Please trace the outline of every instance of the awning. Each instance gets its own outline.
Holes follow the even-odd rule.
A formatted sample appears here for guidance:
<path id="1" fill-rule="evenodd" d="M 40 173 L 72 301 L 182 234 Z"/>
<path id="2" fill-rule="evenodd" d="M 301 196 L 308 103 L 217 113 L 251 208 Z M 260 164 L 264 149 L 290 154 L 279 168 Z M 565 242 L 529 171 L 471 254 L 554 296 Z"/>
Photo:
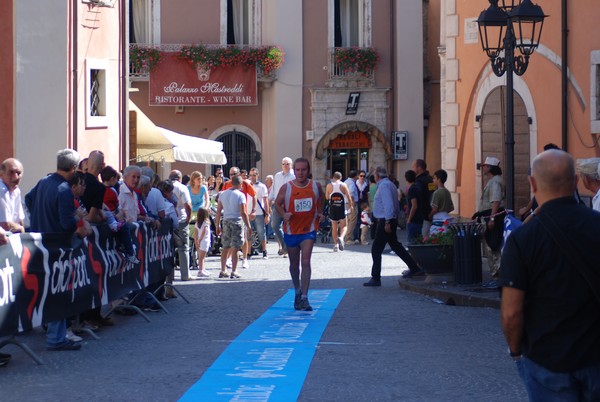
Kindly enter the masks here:
<path id="1" fill-rule="evenodd" d="M 136 112 L 137 116 L 137 155 L 144 160 L 148 159 L 151 155 L 155 161 L 162 160 L 166 162 L 173 162 L 178 161 L 219 165 L 227 165 L 227 159 L 222 150 L 223 144 L 220 142 L 191 136 L 182 134 L 157 126 L 139 109 L 136 104 L 129 99 L 129 109 Z"/>

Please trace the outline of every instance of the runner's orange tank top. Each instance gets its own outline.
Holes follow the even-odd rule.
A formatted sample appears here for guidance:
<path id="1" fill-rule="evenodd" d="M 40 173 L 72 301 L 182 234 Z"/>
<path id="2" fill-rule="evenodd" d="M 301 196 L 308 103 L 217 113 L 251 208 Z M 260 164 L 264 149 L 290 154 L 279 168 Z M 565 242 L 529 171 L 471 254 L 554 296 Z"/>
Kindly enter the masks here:
<path id="1" fill-rule="evenodd" d="M 303 234 L 318 230 L 318 209 L 316 204 L 318 199 L 318 188 L 314 180 L 310 180 L 305 187 L 298 187 L 291 181 L 286 183 L 285 204 L 285 211 L 293 213 L 288 223 L 284 223 L 284 232 L 288 234 Z"/>

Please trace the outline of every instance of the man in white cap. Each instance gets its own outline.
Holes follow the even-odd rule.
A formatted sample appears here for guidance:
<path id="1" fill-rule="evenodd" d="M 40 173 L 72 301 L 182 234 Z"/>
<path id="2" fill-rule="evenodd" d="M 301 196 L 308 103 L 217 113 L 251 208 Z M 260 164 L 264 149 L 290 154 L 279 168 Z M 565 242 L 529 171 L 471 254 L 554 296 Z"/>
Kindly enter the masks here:
<path id="1" fill-rule="evenodd" d="M 503 230 L 503 220 L 504 216 L 499 214 L 503 209 L 504 196 L 505 196 L 504 184 L 502 180 L 502 172 L 499 159 L 488 156 L 481 165 L 482 172 L 487 182 L 483 190 L 478 210 L 478 215 L 484 218 L 486 225 L 486 233 L 485 235 L 489 270 L 492 278 L 496 279 L 500 267 L 501 249 L 501 242 Z"/>
<path id="2" fill-rule="evenodd" d="M 595 158 L 581 159 L 577 159 L 577 171 L 585 188 L 592 192 L 594 195 L 592 199 L 592 208 L 597 211 L 600 211 L 600 158 L 596 157 Z"/>

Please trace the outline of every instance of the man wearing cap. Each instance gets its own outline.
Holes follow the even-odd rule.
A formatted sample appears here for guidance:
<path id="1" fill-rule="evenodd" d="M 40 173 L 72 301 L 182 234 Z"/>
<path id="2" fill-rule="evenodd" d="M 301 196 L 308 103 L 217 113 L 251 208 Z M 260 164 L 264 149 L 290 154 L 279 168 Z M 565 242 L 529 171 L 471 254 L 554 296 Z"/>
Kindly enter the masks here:
<path id="1" fill-rule="evenodd" d="M 500 162 L 498 158 L 487 156 L 481 167 L 484 177 L 487 181 L 482 194 L 478 211 L 478 215 L 484 218 L 486 222 L 486 233 L 485 235 L 489 269 L 493 279 L 497 277 L 500 265 L 501 251 L 501 244 L 503 229 L 503 220 L 504 216 L 498 213 L 503 211 L 504 194 L 505 196 L 504 185 L 502 178 L 502 171 L 499 166 Z"/>
<path id="2" fill-rule="evenodd" d="M 592 208 L 597 211 L 600 211 L 600 158 L 581 159 L 577 159 L 577 170 L 586 189 L 592 192 L 594 195 L 592 199 Z"/>

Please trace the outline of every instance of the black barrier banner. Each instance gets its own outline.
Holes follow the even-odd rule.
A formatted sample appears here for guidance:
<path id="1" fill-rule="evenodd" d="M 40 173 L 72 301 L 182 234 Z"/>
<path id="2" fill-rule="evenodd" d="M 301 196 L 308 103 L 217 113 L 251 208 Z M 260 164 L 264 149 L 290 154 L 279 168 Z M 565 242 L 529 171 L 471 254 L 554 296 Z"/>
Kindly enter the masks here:
<path id="1" fill-rule="evenodd" d="M 132 265 L 116 247 L 117 240 L 107 225 L 93 226 L 93 233 L 82 240 L 55 234 L 29 233 L 9 236 L 9 244 L 0 247 L 0 336 L 7 336 L 39 326 L 45 322 L 62 319 L 104 305 L 123 296 L 133 290 L 141 289 L 152 283 L 158 282 L 174 270 L 174 250 L 171 220 L 164 220 L 159 231 L 143 223 L 128 224 L 139 263 Z"/>

